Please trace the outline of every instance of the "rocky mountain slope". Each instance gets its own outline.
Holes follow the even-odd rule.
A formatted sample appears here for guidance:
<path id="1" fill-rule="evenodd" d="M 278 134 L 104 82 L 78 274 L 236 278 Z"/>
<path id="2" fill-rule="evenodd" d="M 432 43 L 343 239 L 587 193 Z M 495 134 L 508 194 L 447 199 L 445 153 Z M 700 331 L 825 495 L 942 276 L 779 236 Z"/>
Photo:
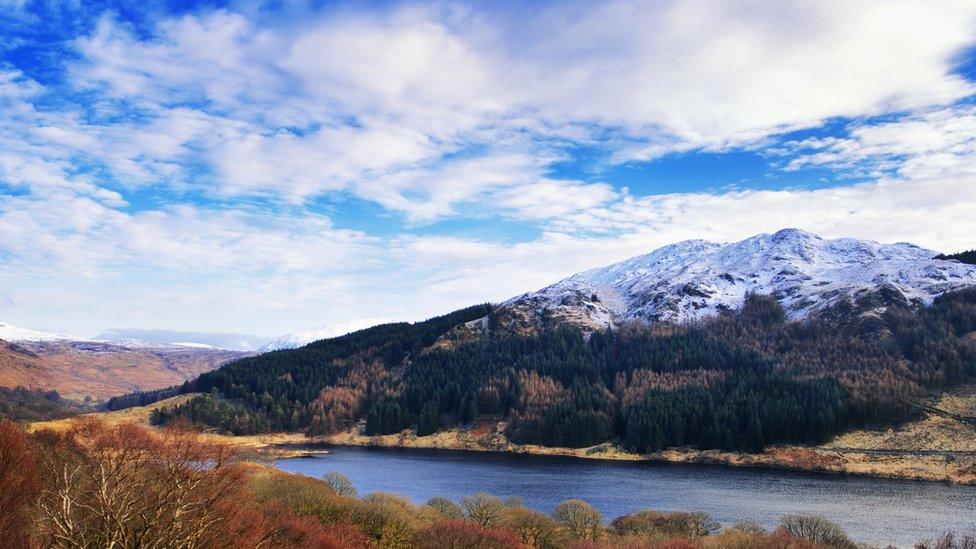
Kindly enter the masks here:
<path id="1" fill-rule="evenodd" d="M 496 328 L 521 334 L 558 324 L 572 324 L 588 330 L 601 330 L 629 320 L 680 322 L 694 321 L 740 307 L 749 293 L 769 294 L 779 301 L 791 319 L 803 318 L 847 301 L 863 311 L 879 310 L 893 303 L 930 303 L 935 296 L 962 287 L 976 285 L 976 267 L 952 260 L 936 259 L 936 253 L 908 243 L 886 244 L 849 238 L 827 239 L 796 229 L 785 229 L 773 234 L 761 234 L 729 245 L 699 240 L 679 242 L 610 266 L 580 273 L 540 290 L 512 298 L 499 306 L 490 318 Z M 455 339 L 469 339 L 488 329 L 488 318 L 461 325 L 450 335 Z"/>

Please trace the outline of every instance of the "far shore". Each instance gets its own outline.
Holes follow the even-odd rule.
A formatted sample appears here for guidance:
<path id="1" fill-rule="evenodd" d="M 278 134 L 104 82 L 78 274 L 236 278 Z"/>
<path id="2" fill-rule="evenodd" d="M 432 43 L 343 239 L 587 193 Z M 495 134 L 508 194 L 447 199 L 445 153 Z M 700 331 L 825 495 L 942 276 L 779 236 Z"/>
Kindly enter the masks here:
<path id="1" fill-rule="evenodd" d="M 584 448 L 550 447 L 510 443 L 504 436 L 505 422 L 484 422 L 469 429 L 452 428 L 419 438 L 412 430 L 390 435 L 364 435 L 359 428 L 328 436 L 306 438 L 306 443 L 322 443 L 338 446 L 359 446 L 499 452 L 605 460 L 708 464 L 882 477 L 976 485 L 976 452 L 881 451 L 866 449 L 790 446 L 770 446 L 763 453 L 755 454 L 686 448 L 677 448 L 646 454 L 631 453 L 610 442 Z"/>
<path id="2" fill-rule="evenodd" d="M 632 453 L 610 442 L 584 448 L 551 447 L 511 443 L 504 435 L 506 426 L 504 421 L 484 420 L 471 427 L 445 429 L 431 435 L 419 437 L 411 429 L 395 434 L 370 436 L 362 433 L 362 423 L 350 430 L 327 436 L 308 437 L 302 432 L 273 433 L 243 436 L 206 433 L 207 437 L 236 446 L 260 459 L 285 459 L 327 453 L 326 449 L 307 446 L 322 443 L 338 446 L 360 446 L 500 452 L 606 460 L 709 464 L 910 479 L 976 485 L 976 437 L 970 428 L 939 417 L 930 417 L 903 426 L 895 430 L 879 431 L 856 431 L 839 436 L 826 445 L 817 447 L 787 445 L 771 446 L 759 454 L 680 448 L 645 454 Z M 78 417 L 93 417 L 109 423 L 130 422 L 148 426 L 151 412 L 156 408 L 179 405 L 196 395 L 186 394 L 145 406 L 116 411 L 87 414 Z M 976 401 L 976 387 L 967 387 L 954 393 L 945 395 L 940 404 L 944 409 L 971 408 Z M 66 429 L 75 418 L 33 423 L 31 429 Z"/>

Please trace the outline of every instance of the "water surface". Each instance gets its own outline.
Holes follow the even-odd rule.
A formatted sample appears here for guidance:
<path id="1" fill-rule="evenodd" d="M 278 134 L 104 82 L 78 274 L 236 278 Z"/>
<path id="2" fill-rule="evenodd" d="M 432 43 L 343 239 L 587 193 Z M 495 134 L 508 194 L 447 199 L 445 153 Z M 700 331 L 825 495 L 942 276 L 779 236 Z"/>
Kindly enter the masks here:
<path id="1" fill-rule="evenodd" d="M 434 450 L 343 447 L 329 447 L 331 454 L 278 461 L 279 469 L 319 477 L 332 470 L 348 475 L 361 494 L 377 491 L 401 494 L 419 504 L 436 495 L 455 500 L 482 490 L 501 497 L 520 496 L 526 506 L 548 513 L 559 501 L 578 496 L 598 508 L 607 519 L 642 509 L 703 511 L 724 524 L 752 520 L 772 529 L 785 513 L 808 513 L 822 516 L 842 525 L 855 540 L 885 546 L 912 547 L 916 541 L 934 538 L 945 530 L 976 531 L 976 487 L 914 481 L 702 465 L 584 460 L 575 458 Z"/>

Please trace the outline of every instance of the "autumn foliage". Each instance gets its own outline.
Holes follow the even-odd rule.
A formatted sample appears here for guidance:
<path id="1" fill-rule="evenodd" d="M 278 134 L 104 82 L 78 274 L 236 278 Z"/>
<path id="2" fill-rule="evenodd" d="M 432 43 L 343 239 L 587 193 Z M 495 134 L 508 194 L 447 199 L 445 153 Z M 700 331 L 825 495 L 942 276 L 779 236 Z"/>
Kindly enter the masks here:
<path id="1" fill-rule="evenodd" d="M 284 473 L 268 466 L 243 461 L 232 449 L 188 431 L 148 429 L 132 425 L 107 426 L 94 420 L 77 420 L 68 430 L 27 433 L 14 422 L 0 420 L 0 547 L 13 549 L 164 548 L 199 549 L 221 548 L 342 549 L 390 548 L 449 549 L 567 548 L 580 549 L 793 549 L 850 548 L 854 545 L 839 527 L 820 518 L 800 515 L 787 516 L 772 533 L 751 522 L 722 529 L 705 513 L 641 511 L 606 522 L 597 509 L 582 500 L 570 499 L 558 504 L 549 515 L 525 507 L 519 498 L 502 499 L 482 492 L 455 502 L 438 497 L 421 506 L 395 494 L 373 493 L 360 497 L 348 479 L 336 472 L 319 479 Z M 946 536 L 923 547 L 951 549 L 972 547 L 972 538 Z"/>

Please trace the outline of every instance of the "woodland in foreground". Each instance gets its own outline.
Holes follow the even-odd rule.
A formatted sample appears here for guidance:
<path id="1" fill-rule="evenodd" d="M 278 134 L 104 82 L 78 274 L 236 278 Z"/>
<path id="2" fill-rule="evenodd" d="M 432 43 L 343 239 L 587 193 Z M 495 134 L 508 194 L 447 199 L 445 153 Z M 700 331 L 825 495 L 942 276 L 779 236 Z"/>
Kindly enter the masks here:
<path id="1" fill-rule="evenodd" d="M 150 430 L 133 425 L 107 426 L 95 420 L 78 420 L 68 430 L 27 433 L 13 421 L 0 420 L 0 538 L 7 549 L 60 548 L 338 548 L 502 549 L 517 548 L 648 548 L 675 549 L 774 548 L 778 549 L 859 548 L 838 526 L 813 516 L 785 516 L 778 527 L 770 532 L 750 522 L 722 528 L 704 513 L 643 511 L 607 521 L 583 500 L 564 500 L 548 515 L 524 507 L 518 499 L 504 501 L 483 492 L 456 502 L 437 497 L 420 506 L 393 494 L 375 493 L 359 497 L 347 478 L 333 472 L 321 480 L 284 473 L 267 466 L 243 460 L 231 448 L 183 429 Z M 974 549 L 975 539 L 947 534 L 936 540 L 918 544 L 917 549 Z"/>
<path id="2" fill-rule="evenodd" d="M 231 434 L 305 430 L 310 435 L 333 433 L 364 422 L 366 434 L 385 434 L 413 428 L 420 435 L 486 418 L 507 419 L 507 437 L 515 442 L 580 448 L 612 440 L 641 453 L 679 445 L 755 452 L 772 443 L 816 444 L 850 429 L 897 424 L 921 415 L 919 404 L 929 394 L 956 386 L 976 376 L 976 288 L 943 295 L 927 308 L 900 303 L 882 289 L 862 303 L 846 303 L 825 314 L 789 323 L 776 299 L 751 295 L 742 309 L 691 325 L 630 325 L 616 331 L 588 334 L 569 327 L 527 336 L 499 333 L 450 349 L 431 347 L 452 326 L 490 314 L 490 306 L 477 306 L 416 324 L 389 324 L 293 349 L 238 360 L 176 388 L 114 399 L 108 406 L 121 408 L 187 392 L 206 393 L 177 408 L 157 412 L 152 419 L 158 425 L 182 420 Z M 885 302 L 886 312 L 861 314 Z"/>

